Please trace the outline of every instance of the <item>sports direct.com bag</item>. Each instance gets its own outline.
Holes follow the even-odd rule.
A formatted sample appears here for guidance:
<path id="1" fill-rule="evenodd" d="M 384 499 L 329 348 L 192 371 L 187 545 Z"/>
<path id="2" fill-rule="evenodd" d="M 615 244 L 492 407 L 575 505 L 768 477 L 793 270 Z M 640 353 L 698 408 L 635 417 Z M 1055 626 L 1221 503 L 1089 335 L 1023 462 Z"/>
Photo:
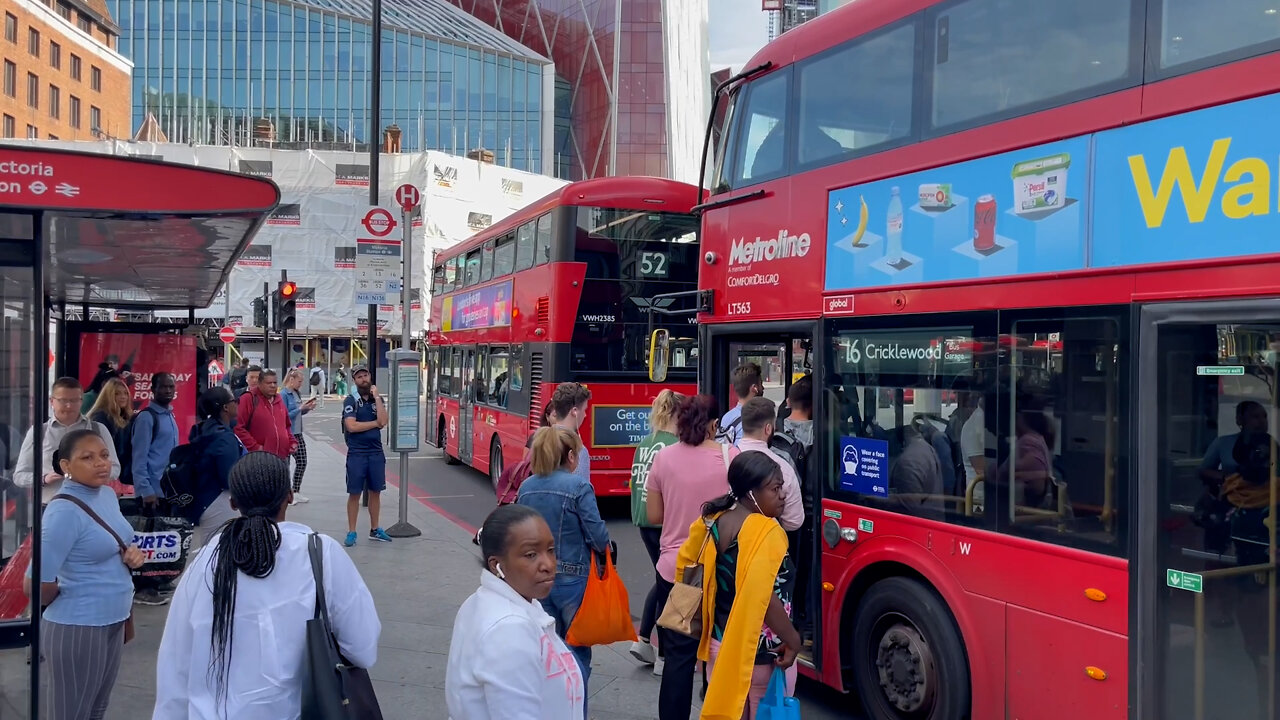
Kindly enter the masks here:
<path id="1" fill-rule="evenodd" d="M 178 578 L 184 570 L 190 550 L 193 526 L 186 518 L 161 515 L 149 515 L 143 511 L 142 501 L 136 498 L 121 498 L 121 512 L 134 530 L 132 542 L 142 551 L 146 559 L 141 567 L 131 571 L 136 589 L 155 589 Z"/>

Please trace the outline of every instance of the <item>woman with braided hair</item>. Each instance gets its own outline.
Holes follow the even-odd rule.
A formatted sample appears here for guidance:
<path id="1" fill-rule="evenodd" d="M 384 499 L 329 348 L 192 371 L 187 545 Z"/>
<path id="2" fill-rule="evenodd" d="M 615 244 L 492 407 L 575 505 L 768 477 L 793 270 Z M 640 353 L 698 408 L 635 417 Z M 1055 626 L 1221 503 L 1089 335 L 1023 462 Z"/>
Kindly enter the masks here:
<path id="1" fill-rule="evenodd" d="M 193 561 L 175 593 L 157 658 L 157 697 L 153 720 L 233 718 L 237 720 L 299 720 L 301 715 L 306 623 L 315 613 L 316 588 L 308 550 L 311 528 L 284 520 L 292 497 L 288 461 L 261 451 L 248 454 L 233 467 L 230 477 L 231 504 L 240 516 L 227 523 Z M 381 626 L 370 592 L 351 560 L 332 537 L 322 536 L 324 591 L 333 634 L 343 655 L 354 665 L 365 669 L 374 665 Z"/>

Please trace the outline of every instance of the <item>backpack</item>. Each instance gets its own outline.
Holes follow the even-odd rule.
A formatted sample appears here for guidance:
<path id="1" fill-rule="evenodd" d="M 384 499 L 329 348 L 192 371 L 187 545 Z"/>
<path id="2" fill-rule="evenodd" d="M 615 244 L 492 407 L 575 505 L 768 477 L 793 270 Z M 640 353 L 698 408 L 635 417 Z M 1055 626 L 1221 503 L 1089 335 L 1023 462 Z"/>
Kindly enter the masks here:
<path id="1" fill-rule="evenodd" d="M 154 442 L 158 433 L 158 419 L 160 414 L 153 410 L 149 404 L 135 414 L 123 430 L 123 437 L 120 455 L 117 459 L 120 464 L 120 472 L 119 483 L 126 485 L 134 485 L 132 462 L 133 458 L 133 434 L 137 420 L 143 412 L 150 412 L 153 416 L 153 428 L 150 442 Z"/>
<path id="2" fill-rule="evenodd" d="M 500 475 L 495 489 L 499 506 L 515 503 L 518 496 L 519 489 L 524 480 L 532 475 L 530 459 L 525 459 L 515 465 L 505 468 Z"/>
<path id="3" fill-rule="evenodd" d="M 168 462 L 160 480 L 160 492 L 166 503 L 175 508 L 185 509 L 196 499 L 195 495 L 203 478 L 203 456 L 206 443 L 203 436 L 198 436 L 194 441 L 176 447 L 171 451 Z"/>
<path id="4" fill-rule="evenodd" d="M 741 415 L 732 421 L 726 426 L 719 426 L 714 439 L 719 443 L 732 446 L 735 432 L 742 422 Z"/>
<path id="5" fill-rule="evenodd" d="M 800 442 L 792 433 L 784 430 L 778 430 L 773 433 L 767 444 L 771 451 L 789 463 L 796 472 L 798 478 L 803 481 L 806 476 L 807 463 L 809 447 Z"/>
<path id="6" fill-rule="evenodd" d="M 311 373 L 310 380 L 310 385 L 314 387 L 321 385 L 321 371 L 318 369 L 313 369 Z"/>

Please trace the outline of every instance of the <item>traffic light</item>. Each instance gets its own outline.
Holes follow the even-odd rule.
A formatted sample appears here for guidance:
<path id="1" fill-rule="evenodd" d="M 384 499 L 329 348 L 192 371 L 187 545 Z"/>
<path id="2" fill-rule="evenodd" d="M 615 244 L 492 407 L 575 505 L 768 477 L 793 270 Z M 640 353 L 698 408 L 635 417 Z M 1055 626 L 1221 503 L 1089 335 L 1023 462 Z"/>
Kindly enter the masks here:
<path id="1" fill-rule="evenodd" d="M 266 328 L 268 321 L 266 299 L 261 297 L 252 299 L 253 321 L 253 327 Z"/>
<path id="2" fill-rule="evenodd" d="M 281 281 L 276 296 L 277 301 L 276 318 L 276 331 L 281 332 L 296 329 L 297 286 L 295 282 L 289 281 Z"/>

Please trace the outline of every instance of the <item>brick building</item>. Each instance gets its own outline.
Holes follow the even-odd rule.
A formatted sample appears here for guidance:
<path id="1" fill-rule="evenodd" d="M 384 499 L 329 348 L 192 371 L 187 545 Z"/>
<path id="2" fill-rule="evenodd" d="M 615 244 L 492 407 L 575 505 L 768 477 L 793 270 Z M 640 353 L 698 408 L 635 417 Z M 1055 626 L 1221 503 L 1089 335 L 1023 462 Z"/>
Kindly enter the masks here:
<path id="1" fill-rule="evenodd" d="M 130 137 L 132 63 L 117 51 L 119 30 L 107 12 L 105 0 L 8 0 L 0 5 L 3 11 L 0 45 L 0 138 L 28 137 L 43 139 L 87 140 L 97 137 Z"/>

